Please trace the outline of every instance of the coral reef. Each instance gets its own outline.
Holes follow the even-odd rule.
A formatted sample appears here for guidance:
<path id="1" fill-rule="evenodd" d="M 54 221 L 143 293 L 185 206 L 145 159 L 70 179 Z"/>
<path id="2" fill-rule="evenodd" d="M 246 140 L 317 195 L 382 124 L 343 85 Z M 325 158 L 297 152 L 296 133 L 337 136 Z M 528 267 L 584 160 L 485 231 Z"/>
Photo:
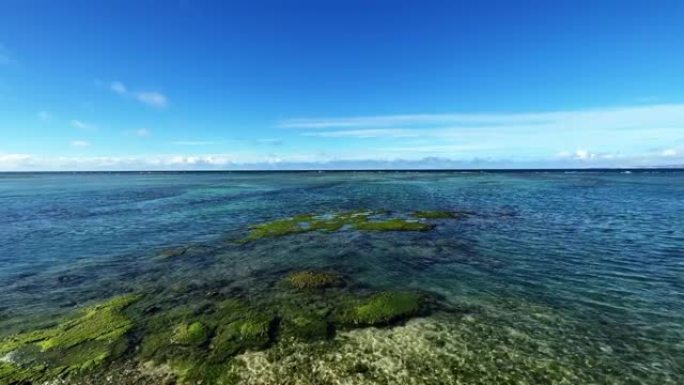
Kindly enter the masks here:
<path id="1" fill-rule="evenodd" d="M 348 228 L 364 231 L 427 231 L 432 229 L 435 225 L 418 221 L 414 219 L 392 218 L 385 218 L 387 213 L 383 211 L 376 211 L 357 210 L 324 215 L 302 214 L 289 218 L 276 220 L 251 226 L 248 235 L 237 242 L 246 243 L 269 237 L 277 237 L 301 233 L 316 231 L 332 232 Z"/>
<path id="2" fill-rule="evenodd" d="M 51 327 L 17 334 L 0 341 L 0 385 L 58 379 L 69 382 L 99 383 L 107 371 L 131 361 L 143 363 L 140 368 L 132 371 L 138 379 L 152 383 L 158 378 L 170 379 L 179 384 L 234 384 L 239 378 L 235 371 L 242 364 L 234 359 L 238 355 L 270 349 L 275 345 L 307 343 L 313 346 L 330 346 L 337 330 L 391 325 L 424 313 L 424 294 L 387 291 L 369 295 L 367 291 L 358 292 L 353 285 L 343 286 L 337 273 L 306 270 L 292 273 L 283 279 L 285 285 L 276 284 L 270 292 L 264 292 L 257 296 L 201 299 L 191 294 L 175 294 L 164 299 L 148 296 L 142 301 L 135 295 L 121 296 L 84 309 L 80 316 L 70 318 Z"/>
<path id="3" fill-rule="evenodd" d="M 28 332 L 8 337 L 0 342 L 0 356 L 3 356 L 0 368 L 0 384 L 13 383 L 53 376 L 86 371 L 122 354 L 127 348 L 126 334 L 133 328 L 133 322 L 121 311 L 140 298 L 134 295 L 126 295 L 114 298 L 104 303 L 86 308 L 80 317 L 67 320 L 51 328 Z"/>

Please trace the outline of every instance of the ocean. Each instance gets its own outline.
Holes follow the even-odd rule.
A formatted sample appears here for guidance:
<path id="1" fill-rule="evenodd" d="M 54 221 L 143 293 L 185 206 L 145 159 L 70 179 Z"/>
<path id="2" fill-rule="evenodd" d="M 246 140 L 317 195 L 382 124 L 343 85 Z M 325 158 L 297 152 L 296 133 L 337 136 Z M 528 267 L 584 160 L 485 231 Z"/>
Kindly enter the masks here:
<path id="1" fill-rule="evenodd" d="M 67 383 L 108 383 L 342 384 L 684 384 L 684 171 L 677 170 L 585 171 L 454 172 L 434 171 L 78 173 L 0 173 L 0 384 L 57 380 Z M 296 272 L 333 277 L 329 285 L 297 286 Z M 127 298 L 124 305 L 112 305 L 117 298 Z"/>

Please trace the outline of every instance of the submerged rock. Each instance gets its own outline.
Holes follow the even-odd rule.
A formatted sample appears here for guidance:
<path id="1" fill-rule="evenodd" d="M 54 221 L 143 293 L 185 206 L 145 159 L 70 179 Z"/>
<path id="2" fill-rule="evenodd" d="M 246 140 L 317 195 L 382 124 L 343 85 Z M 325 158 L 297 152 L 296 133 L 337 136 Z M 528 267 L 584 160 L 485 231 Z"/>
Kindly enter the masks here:
<path id="1" fill-rule="evenodd" d="M 174 331 L 172 339 L 172 342 L 182 345 L 191 345 L 198 346 L 206 342 L 209 336 L 209 332 L 206 326 L 200 322 L 194 322 L 189 324 L 183 323 L 177 326 Z"/>
<path id="2" fill-rule="evenodd" d="M 256 313 L 247 314 L 242 318 L 219 328 L 211 344 L 211 357 L 212 361 L 223 361 L 231 356 L 244 351 L 252 349 L 261 349 L 266 347 L 270 342 L 271 330 L 274 323 L 274 317 L 264 314 Z"/>
<path id="3" fill-rule="evenodd" d="M 133 295 L 124 295 L 110 300 L 104 303 L 84 309 L 81 316 L 63 322 L 51 328 L 18 334 L 0 341 L 0 357 L 4 357 L 0 365 L 0 384 L 29 382 L 44 377 L 81 372 L 95 367 L 122 354 L 127 348 L 126 334 L 132 329 L 133 323 L 122 311 L 140 297 Z"/>
<path id="4" fill-rule="evenodd" d="M 280 337 L 283 339 L 293 339 L 305 341 L 322 340 L 327 339 L 332 333 L 332 326 L 325 318 L 318 315 L 301 312 L 297 314 L 293 314 L 288 317 L 283 319 L 281 323 Z"/>
<path id="5" fill-rule="evenodd" d="M 395 218 L 382 221 L 371 221 L 357 224 L 355 228 L 359 230 L 370 231 L 428 231 L 434 228 L 436 225 L 415 221 Z"/>
<path id="6" fill-rule="evenodd" d="M 213 249 L 210 247 L 202 245 L 187 245 L 185 246 L 178 246 L 165 248 L 160 250 L 156 253 L 155 258 L 162 260 L 172 259 L 182 257 L 196 257 L 204 255 L 211 253 Z"/>
<path id="7" fill-rule="evenodd" d="M 344 310 L 340 318 L 343 323 L 361 326 L 366 325 L 385 325 L 407 319 L 413 316 L 421 314 L 424 309 L 424 296 L 420 294 L 411 292 L 396 292 L 389 291 L 376 294 L 349 309 Z"/>
<path id="8" fill-rule="evenodd" d="M 318 289 L 340 285 L 341 279 L 339 275 L 332 273 L 306 270 L 292 273 L 287 278 L 287 282 L 293 287 L 299 289 Z"/>
<path id="9" fill-rule="evenodd" d="M 334 232 L 347 228 L 363 231 L 427 231 L 432 229 L 435 225 L 410 219 L 396 218 L 378 218 L 378 216 L 386 217 L 387 213 L 383 211 L 373 211 L 357 210 L 326 215 L 303 214 L 291 218 L 281 219 L 251 226 L 249 234 L 237 243 L 248 243 L 262 238 L 277 237 L 307 232 L 318 231 Z"/>
<path id="10" fill-rule="evenodd" d="M 431 210 L 427 211 L 417 211 L 412 214 L 413 217 L 423 219 L 450 219 L 463 218 L 468 216 L 468 214 L 461 212 L 457 212 L 437 210 Z"/>

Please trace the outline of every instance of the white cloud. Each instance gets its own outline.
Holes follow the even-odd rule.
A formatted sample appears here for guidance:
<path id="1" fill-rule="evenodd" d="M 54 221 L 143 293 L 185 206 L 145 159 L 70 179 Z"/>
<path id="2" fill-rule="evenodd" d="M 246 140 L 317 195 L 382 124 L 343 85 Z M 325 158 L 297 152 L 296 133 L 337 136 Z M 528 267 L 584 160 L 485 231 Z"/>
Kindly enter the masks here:
<path id="1" fill-rule="evenodd" d="M 575 159 L 585 160 L 595 158 L 597 154 L 594 154 L 584 149 L 580 149 L 575 151 L 574 155 Z"/>
<path id="2" fill-rule="evenodd" d="M 76 128 L 83 130 L 90 131 L 94 131 L 98 129 L 97 125 L 86 123 L 82 121 L 75 119 L 71 121 L 71 125 Z"/>
<path id="3" fill-rule="evenodd" d="M 166 96 L 158 92 L 141 92 L 136 94 L 136 98 L 141 102 L 150 106 L 158 108 L 162 108 L 167 107 L 168 101 Z"/>
<path id="4" fill-rule="evenodd" d="M 277 123 L 277 127 L 305 129 L 356 128 L 416 127 L 450 127 L 489 128 L 506 129 L 506 127 L 540 127 L 562 129 L 591 126 L 589 127 L 620 128 L 626 129 L 641 128 L 646 124 L 655 127 L 682 127 L 684 119 L 684 104 L 663 104 L 655 105 L 561 111 L 530 113 L 498 113 L 424 114 L 389 115 L 353 117 L 343 118 L 304 118 L 283 120 Z"/>
<path id="5" fill-rule="evenodd" d="M 81 140 L 75 140 L 70 143 L 70 144 L 72 147 L 81 148 L 91 147 L 91 143 L 87 141 Z"/>
<path id="6" fill-rule="evenodd" d="M 127 93 L 127 89 L 124 84 L 118 81 L 112 81 L 110 85 L 110 89 L 116 93 L 121 94 L 125 94 Z"/>
<path id="7" fill-rule="evenodd" d="M 332 138 L 342 138 L 346 137 L 351 138 L 386 138 L 390 137 L 397 138 L 414 137 L 422 135 L 415 130 L 405 129 L 384 129 L 361 129 L 347 130 L 321 131 L 307 132 L 302 135 L 308 136 Z"/>
<path id="8" fill-rule="evenodd" d="M 45 156 L 26 154 L 0 154 L 0 171 L 120 170 L 247 170 L 270 169 L 276 170 L 301 169 L 403 169 L 440 168 L 464 169 L 487 168 L 547 168 L 620 167 L 644 167 L 674 164 L 684 165 L 684 156 L 669 157 L 659 154 L 644 154 L 628 157 L 617 154 L 599 154 L 581 150 L 567 153 L 565 157 L 532 159 L 526 161 L 487 157 L 471 153 L 469 157 L 458 159 L 451 158 L 448 153 L 437 155 L 427 155 L 408 157 L 401 153 L 377 151 L 372 154 L 362 151 L 355 152 L 351 151 L 334 153 L 316 152 L 269 154 L 256 154 L 249 152 L 236 152 L 228 154 L 186 154 L 131 156 Z M 424 150 L 442 150 L 447 151 L 464 149 L 443 147 Z M 591 164 L 585 159 L 594 156 Z M 671 162 L 664 164 L 664 159 Z"/>
<path id="9" fill-rule="evenodd" d="M 20 169 L 24 167 L 30 167 L 33 162 L 33 157 L 29 154 L 4 154 L 0 153 L 0 170 L 13 170 Z"/>
<path id="10" fill-rule="evenodd" d="M 680 152 L 676 149 L 666 149 L 661 152 L 662 156 L 669 157 L 673 157 L 678 155 L 679 153 Z"/>
<path id="11" fill-rule="evenodd" d="M 52 114 L 48 111 L 42 110 L 44 111 L 39 111 L 37 114 L 38 119 L 39 119 L 44 122 L 48 122 L 52 120 Z"/>
<path id="12" fill-rule="evenodd" d="M 117 94 L 135 99 L 142 103 L 155 108 L 165 108 L 168 104 L 168 100 L 167 96 L 157 91 L 130 91 L 121 81 L 114 81 L 109 84 L 110 90 Z"/>

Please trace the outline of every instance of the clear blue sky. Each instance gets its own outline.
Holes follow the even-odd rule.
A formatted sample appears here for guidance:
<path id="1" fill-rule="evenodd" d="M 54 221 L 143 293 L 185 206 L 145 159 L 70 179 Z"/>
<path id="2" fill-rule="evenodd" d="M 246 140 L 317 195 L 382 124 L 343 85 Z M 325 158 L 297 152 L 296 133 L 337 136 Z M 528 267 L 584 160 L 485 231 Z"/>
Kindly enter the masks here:
<path id="1" fill-rule="evenodd" d="M 0 170 L 44 170 L 428 167 L 554 167 L 627 166 L 684 164 L 684 2 L 680 1 L 269 1 L 222 2 L 218 1 L 59 1 L 7 0 L 0 2 Z"/>

